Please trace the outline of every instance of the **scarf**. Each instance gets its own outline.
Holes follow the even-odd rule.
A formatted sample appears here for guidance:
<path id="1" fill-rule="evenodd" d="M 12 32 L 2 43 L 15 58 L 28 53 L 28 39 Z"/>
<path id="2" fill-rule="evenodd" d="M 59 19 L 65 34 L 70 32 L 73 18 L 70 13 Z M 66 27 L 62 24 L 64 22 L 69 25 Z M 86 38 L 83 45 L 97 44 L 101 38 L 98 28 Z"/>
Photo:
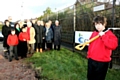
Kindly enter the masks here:
<path id="1" fill-rule="evenodd" d="M 20 28 L 16 28 L 19 32 L 20 32 Z"/>

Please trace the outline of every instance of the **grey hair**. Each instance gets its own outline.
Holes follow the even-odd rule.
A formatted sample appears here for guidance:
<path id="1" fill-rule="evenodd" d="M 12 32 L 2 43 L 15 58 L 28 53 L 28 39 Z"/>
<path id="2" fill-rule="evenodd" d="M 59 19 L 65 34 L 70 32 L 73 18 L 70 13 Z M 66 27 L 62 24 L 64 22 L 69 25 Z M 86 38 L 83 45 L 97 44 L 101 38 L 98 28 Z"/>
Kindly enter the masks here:
<path id="1" fill-rule="evenodd" d="M 55 20 L 55 23 L 59 23 L 59 21 L 57 20 Z"/>

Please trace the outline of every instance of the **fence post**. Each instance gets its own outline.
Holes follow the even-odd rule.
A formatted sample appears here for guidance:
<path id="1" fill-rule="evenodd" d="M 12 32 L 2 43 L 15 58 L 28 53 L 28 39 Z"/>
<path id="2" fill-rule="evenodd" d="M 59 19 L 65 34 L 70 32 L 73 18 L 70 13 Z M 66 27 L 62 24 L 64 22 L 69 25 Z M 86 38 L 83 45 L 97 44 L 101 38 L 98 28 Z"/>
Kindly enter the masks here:
<path id="1" fill-rule="evenodd" d="M 111 19 L 112 23 L 112 27 L 114 28 L 114 20 L 115 8 L 115 4 L 116 0 L 113 0 L 112 13 L 112 21 Z M 110 63 L 109 68 L 112 69 L 113 63 L 112 64 L 112 59 L 111 60 Z M 114 58 L 113 57 L 114 52 L 112 52 L 111 58 Z"/>
<path id="2" fill-rule="evenodd" d="M 76 24 L 76 8 L 75 3 L 73 7 L 74 7 L 73 10 L 74 8 L 73 19 L 73 53 L 75 50 L 75 36 Z"/>
<path id="3" fill-rule="evenodd" d="M 112 27 L 114 27 L 114 20 L 115 8 L 115 4 L 116 0 L 113 0 L 113 4 L 112 11 Z"/>

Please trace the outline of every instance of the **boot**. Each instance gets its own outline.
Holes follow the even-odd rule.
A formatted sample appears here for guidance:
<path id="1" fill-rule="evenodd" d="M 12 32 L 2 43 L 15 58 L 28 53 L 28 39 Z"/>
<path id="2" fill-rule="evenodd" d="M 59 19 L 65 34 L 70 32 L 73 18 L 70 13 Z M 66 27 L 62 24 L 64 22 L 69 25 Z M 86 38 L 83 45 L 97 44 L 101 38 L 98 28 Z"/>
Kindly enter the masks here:
<path id="1" fill-rule="evenodd" d="M 38 48 L 37 47 L 36 52 L 38 52 Z"/>
<path id="2" fill-rule="evenodd" d="M 6 50 L 4 53 L 4 56 L 7 60 L 8 58 L 8 52 Z"/>
<path id="3" fill-rule="evenodd" d="M 40 48 L 40 53 L 42 53 L 42 48 Z"/>

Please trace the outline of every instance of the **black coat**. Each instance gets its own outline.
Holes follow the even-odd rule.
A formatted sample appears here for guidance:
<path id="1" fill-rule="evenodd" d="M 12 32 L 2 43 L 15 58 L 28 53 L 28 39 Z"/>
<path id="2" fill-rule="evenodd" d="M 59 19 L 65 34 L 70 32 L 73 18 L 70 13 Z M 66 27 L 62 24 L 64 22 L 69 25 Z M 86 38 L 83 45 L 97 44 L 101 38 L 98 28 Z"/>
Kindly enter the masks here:
<path id="1" fill-rule="evenodd" d="M 40 26 L 36 25 L 37 26 L 34 26 L 36 33 L 35 40 L 36 38 L 36 43 L 43 43 L 43 37 L 45 37 L 45 35 L 44 26 Z"/>
<path id="2" fill-rule="evenodd" d="M 4 37 L 3 43 L 3 47 L 7 47 L 8 48 L 7 42 L 7 38 L 8 36 L 11 32 L 11 27 L 10 26 L 8 27 L 5 25 L 3 25 L 2 28 L 2 34 Z"/>
<path id="3" fill-rule="evenodd" d="M 10 25 L 13 29 L 14 27 L 14 22 L 10 22 Z"/>
<path id="4" fill-rule="evenodd" d="M 15 27 L 16 35 L 19 36 L 19 34 L 21 31 L 22 30 L 17 30 Z"/>
<path id="5" fill-rule="evenodd" d="M 54 26 L 54 45 L 60 45 L 61 43 L 61 26 Z"/>

